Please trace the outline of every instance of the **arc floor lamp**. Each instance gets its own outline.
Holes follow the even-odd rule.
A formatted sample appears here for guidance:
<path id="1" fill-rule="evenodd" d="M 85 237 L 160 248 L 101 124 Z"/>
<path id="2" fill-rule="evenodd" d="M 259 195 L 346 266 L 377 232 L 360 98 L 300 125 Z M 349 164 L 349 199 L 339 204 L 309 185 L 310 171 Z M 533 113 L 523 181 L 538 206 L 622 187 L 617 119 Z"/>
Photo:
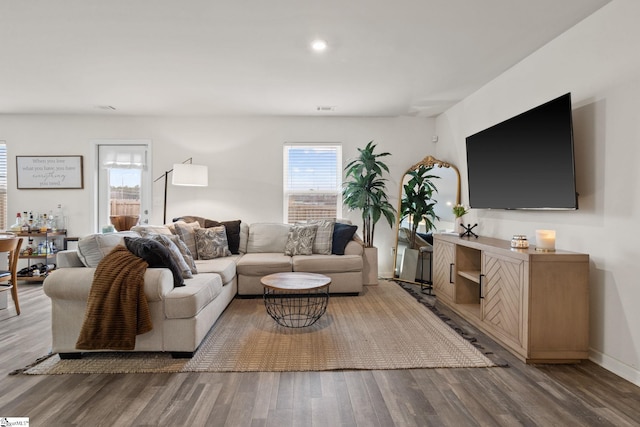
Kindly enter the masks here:
<path id="1" fill-rule="evenodd" d="M 164 179 L 163 219 L 163 224 L 166 224 L 167 196 L 168 178 L 170 173 L 173 173 L 172 180 L 172 184 L 178 186 L 193 186 L 204 187 L 208 186 L 208 167 L 203 165 L 196 165 L 192 163 L 192 158 L 190 158 L 178 164 L 174 164 L 172 169 L 164 172 L 165 173 L 153 181 L 156 182 L 163 178 Z"/>

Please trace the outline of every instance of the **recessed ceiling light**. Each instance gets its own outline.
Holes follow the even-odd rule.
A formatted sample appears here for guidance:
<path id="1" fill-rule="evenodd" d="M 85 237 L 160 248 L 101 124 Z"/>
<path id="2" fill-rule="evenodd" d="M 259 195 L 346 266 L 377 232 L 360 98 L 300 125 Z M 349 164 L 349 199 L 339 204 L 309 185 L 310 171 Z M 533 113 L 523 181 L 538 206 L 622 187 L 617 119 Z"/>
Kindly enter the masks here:
<path id="1" fill-rule="evenodd" d="M 322 52 L 326 50 L 328 46 L 327 42 L 325 40 L 319 39 L 315 40 L 311 42 L 311 47 L 314 51 L 318 52 Z"/>

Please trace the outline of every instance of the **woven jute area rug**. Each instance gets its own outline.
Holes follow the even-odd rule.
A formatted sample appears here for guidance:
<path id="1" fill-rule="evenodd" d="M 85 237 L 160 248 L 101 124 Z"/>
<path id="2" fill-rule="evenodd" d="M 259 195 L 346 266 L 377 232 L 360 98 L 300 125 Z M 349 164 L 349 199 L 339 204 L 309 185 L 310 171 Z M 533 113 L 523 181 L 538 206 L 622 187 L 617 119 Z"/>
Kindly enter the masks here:
<path id="1" fill-rule="evenodd" d="M 378 286 L 366 286 L 362 294 L 354 297 L 343 296 L 331 297 L 325 315 L 311 327 L 293 329 L 280 326 L 266 313 L 262 299 L 235 299 L 218 320 L 192 359 L 172 359 L 169 354 L 146 353 L 90 353 L 77 360 L 61 360 L 55 354 L 20 372 L 27 374 L 113 373 L 215 372 L 360 370 L 378 370 L 420 368 L 460 368 L 497 366 L 470 342 L 461 336 L 397 284 L 382 280 Z"/>

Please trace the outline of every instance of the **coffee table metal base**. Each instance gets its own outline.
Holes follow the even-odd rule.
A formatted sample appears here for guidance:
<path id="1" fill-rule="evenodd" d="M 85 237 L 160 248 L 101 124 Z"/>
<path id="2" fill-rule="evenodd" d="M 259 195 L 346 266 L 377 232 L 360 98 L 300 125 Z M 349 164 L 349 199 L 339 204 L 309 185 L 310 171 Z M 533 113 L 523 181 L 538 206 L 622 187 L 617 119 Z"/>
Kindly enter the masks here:
<path id="1" fill-rule="evenodd" d="M 299 328 L 311 326 L 326 312 L 329 296 L 327 287 L 315 290 L 306 290 L 298 292 L 287 290 L 285 291 L 265 288 L 263 297 L 267 313 L 279 324 L 282 326 L 293 328 Z"/>

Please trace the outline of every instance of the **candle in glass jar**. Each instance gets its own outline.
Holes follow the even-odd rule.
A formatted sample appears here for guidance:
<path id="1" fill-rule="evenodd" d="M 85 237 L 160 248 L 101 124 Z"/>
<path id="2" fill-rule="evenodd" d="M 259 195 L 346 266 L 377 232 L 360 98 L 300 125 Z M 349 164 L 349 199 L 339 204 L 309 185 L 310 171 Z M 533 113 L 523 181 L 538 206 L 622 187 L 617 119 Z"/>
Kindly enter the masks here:
<path id="1" fill-rule="evenodd" d="M 536 250 L 543 251 L 555 251 L 555 240 L 556 234 L 555 230 L 536 230 Z"/>

